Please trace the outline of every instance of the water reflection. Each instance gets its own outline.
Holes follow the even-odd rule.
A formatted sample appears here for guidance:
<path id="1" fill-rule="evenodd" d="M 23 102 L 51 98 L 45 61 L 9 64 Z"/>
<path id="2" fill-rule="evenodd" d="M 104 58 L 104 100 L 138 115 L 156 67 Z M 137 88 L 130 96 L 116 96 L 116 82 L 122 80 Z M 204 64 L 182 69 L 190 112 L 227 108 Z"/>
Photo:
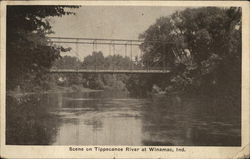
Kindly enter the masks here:
<path id="1" fill-rule="evenodd" d="M 183 98 L 181 104 L 178 105 L 174 104 L 175 97 L 167 98 L 164 97 L 159 100 L 154 100 L 154 106 L 149 106 L 144 110 L 144 114 L 143 119 L 145 121 L 143 126 L 145 134 L 143 142 L 144 145 L 184 145 L 188 146 L 190 145 L 209 146 L 215 145 L 219 146 L 228 145 L 241 145 L 240 128 L 240 113 L 235 112 L 230 114 L 228 111 L 224 111 L 220 108 L 215 108 L 219 105 L 209 105 L 210 102 L 204 100 L 202 103 L 200 100 L 188 98 Z"/>
<path id="2" fill-rule="evenodd" d="M 47 97 L 43 98 L 45 96 L 39 96 L 39 98 L 32 96 L 25 97 L 25 99 L 19 99 L 19 101 L 13 98 L 8 96 L 6 102 L 6 144 L 15 145 L 46 145 L 54 143 L 57 132 L 60 125 L 60 119 L 55 115 L 50 114 L 50 108 L 43 104 L 46 101 Z"/>
<path id="3" fill-rule="evenodd" d="M 236 146 L 241 144 L 240 129 L 240 109 L 231 111 L 223 105 L 214 104 L 208 99 L 181 97 L 177 96 L 161 97 L 158 96 L 149 98 L 139 99 L 128 97 L 128 95 L 122 92 L 112 91 L 99 91 L 101 92 L 77 93 L 59 93 L 29 96 L 27 101 L 19 103 L 10 97 L 7 97 L 7 144 L 43 144 L 66 145 L 146 145 L 154 146 L 166 145 L 207 145 L 219 146 L 221 145 Z"/>

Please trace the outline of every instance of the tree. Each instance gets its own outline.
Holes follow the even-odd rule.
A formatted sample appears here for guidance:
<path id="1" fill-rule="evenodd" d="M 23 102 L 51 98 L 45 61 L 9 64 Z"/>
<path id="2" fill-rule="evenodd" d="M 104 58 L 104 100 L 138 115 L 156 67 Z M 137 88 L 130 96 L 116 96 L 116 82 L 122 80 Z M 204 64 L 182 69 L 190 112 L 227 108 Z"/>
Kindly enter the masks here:
<path id="1" fill-rule="evenodd" d="M 174 55 L 172 51 L 171 52 L 172 47 L 173 46 L 167 43 L 173 43 L 177 41 L 177 36 L 173 33 L 174 27 L 172 23 L 171 22 L 171 18 L 169 17 L 162 17 L 158 19 L 157 19 L 155 24 L 151 25 L 144 33 L 140 34 L 139 38 L 144 40 L 144 42 L 140 47 L 144 54 L 142 58 L 142 61 L 145 66 L 149 66 L 152 67 L 157 65 L 158 66 L 163 66 L 164 61 L 168 66 L 173 66 L 174 62 Z M 159 42 L 149 42 L 151 41 L 161 41 Z"/>
<path id="2" fill-rule="evenodd" d="M 115 55 L 104 57 L 102 52 L 100 51 L 98 52 L 93 52 L 92 55 L 90 55 L 84 58 L 83 65 L 82 63 L 83 68 L 90 68 L 94 69 L 95 67 L 105 69 L 129 69 L 131 62 L 129 58 L 127 57 L 123 57 L 120 55 Z"/>
<path id="3" fill-rule="evenodd" d="M 178 29 L 182 30 L 181 34 L 186 40 L 187 46 L 195 63 L 199 66 L 196 69 L 198 73 L 193 77 L 197 80 L 200 79 L 201 86 L 200 89 L 206 92 L 214 92 L 209 88 L 216 88 L 218 93 L 222 91 L 225 93 L 229 91 L 237 91 L 234 89 L 229 90 L 232 86 L 236 86 L 234 88 L 240 89 L 241 74 L 241 9 L 233 7 L 227 8 L 205 7 L 206 8 L 187 9 L 179 13 L 178 12 L 173 15 L 174 23 Z M 226 79 L 235 79 L 231 81 Z"/>
<path id="4" fill-rule="evenodd" d="M 53 67 L 57 68 L 58 69 L 79 69 L 82 63 L 77 57 L 69 56 L 65 55 L 67 56 L 64 56 L 60 58 L 53 63 Z"/>
<path id="5" fill-rule="evenodd" d="M 61 47 L 55 45 L 48 40 L 47 35 L 53 33 L 52 29 L 47 17 L 52 16 L 56 16 L 60 17 L 64 15 L 74 14 L 73 12 L 64 10 L 67 8 L 78 8 L 78 6 L 7 6 L 7 46 L 6 50 L 7 74 L 6 73 L 7 90 L 14 89 L 18 84 L 24 89 L 28 89 L 34 87 L 30 85 L 38 85 L 42 86 L 46 80 L 40 80 L 45 77 L 45 72 L 50 68 L 54 60 L 60 57 L 60 52 L 66 50 Z"/>
<path id="6" fill-rule="evenodd" d="M 143 33 L 139 36 L 145 41 L 141 47 L 144 53 L 143 62 L 146 63 L 149 61 L 151 65 L 164 61 L 172 67 L 173 73 L 171 79 L 172 85 L 176 85 L 176 88 L 186 88 L 190 90 L 196 89 L 197 92 L 205 94 L 217 95 L 220 94 L 228 97 L 237 96 L 237 100 L 240 99 L 241 69 L 241 8 L 235 7 L 226 8 L 210 7 L 204 7 L 200 8 L 188 8 L 183 11 L 177 12 L 167 17 L 162 17 L 156 20 L 156 23 L 151 26 Z M 174 50 L 174 47 L 168 46 L 166 50 L 162 49 L 164 45 L 159 43 L 148 43 L 153 40 L 160 40 L 166 42 L 174 42 L 177 49 Z M 184 57 L 188 57 L 188 60 L 177 60 L 181 57 L 175 55 L 180 49 L 181 54 L 185 54 Z M 162 58 L 167 55 L 166 59 Z M 172 49 L 172 52 L 167 49 Z M 150 83 L 151 81 L 146 82 Z"/>
<path id="7" fill-rule="evenodd" d="M 93 69 L 95 68 L 93 67 L 102 68 L 103 68 L 104 64 L 104 57 L 102 52 L 100 51 L 98 52 L 93 52 L 92 55 L 88 55 L 88 56 L 84 58 L 83 65 L 81 65 L 85 68 L 89 68 L 89 67 Z"/>
<path id="8" fill-rule="evenodd" d="M 115 55 L 104 57 L 102 52 L 100 51 L 98 52 L 94 52 L 90 55 L 84 58 L 84 60 L 82 64 L 82 68 L 85 69 L 112 69 L 128 69 L 130 66 L 130 59 L 127 57 L 123 57 L 120 55 Z M 103 75 L 89 74 L 84 76 L 88 84 L 87 87 L 89 87 L 93 89 L 103 89 L 105 85 L 106 86 L 113 88 L 121 89 L 125 90 L 124 85 L 127 79 L 127 75 L 116 75 L 118 76 L 110 75 Z"/>

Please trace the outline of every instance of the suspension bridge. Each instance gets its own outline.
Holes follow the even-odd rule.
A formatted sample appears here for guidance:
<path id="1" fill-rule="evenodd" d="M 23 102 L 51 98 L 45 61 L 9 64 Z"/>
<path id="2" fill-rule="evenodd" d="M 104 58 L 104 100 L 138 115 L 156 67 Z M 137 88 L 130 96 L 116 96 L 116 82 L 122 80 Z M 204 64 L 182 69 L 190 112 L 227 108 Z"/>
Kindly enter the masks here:
<path id="1" fill-rule="evenodd" d="M 129 59 L 129 66 L 125 67 L 119 66 L 113 64 L 113 66 L 108 68 L 103 65 L 98 64 L 98 58 L 94 60 L 92 66 L 84 67 L 78 66 L 75 68 L 70 69 L 66 69 L 54 68 L 50 69 L 50 73 L 88 73 L 111 74 L 165 74 L 171 72 L 171 68 L 166 65 L 166 56 L 171 52 L 168 50 L 171 50 L 174 55 L 178 54 L 178 51 L 173 43 L 156 40 L 149 41 L 145 42 L 144 40 L 120 39 L 109 39 L 87 38 L 83 38 L 61 37 L 50 37 L 50 41 L 55 44 L 59 44 L 70 45 L 72 50 L 72 46 L 75 46 L 73 51 L 75 55 L 79 60 L 80 58 L 88 55 L 80 55 L 86 52 L 97 52 L 99 48 L 99 50 L 106 52 L 109 56 L 113 56 L 118 55 Z M 140 47 L 145 43 L 154 44 L 159 44 L 160 47 L 153 51 L 157 52 L 160 48 L 163 53 L 163 57 L 160 59 L 158 59 L 158 64 L 153 64 L 149 62 L 149 58 L 146 58 L 143 52 Z M 84 51 L 78 48 L 81 46 L 88 48 L 88 49 Z M 165 49 L 168 47 L 171 47 L 171 49 Z M 144 59 L 144 62 L 141 61 Z"/>

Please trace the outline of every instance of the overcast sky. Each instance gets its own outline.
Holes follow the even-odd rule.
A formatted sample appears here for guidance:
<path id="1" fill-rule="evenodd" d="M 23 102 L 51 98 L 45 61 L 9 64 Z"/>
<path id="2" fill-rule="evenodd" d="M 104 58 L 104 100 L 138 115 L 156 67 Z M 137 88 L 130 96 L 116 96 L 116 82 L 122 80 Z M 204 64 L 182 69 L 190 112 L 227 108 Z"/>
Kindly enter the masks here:
<path id="1" fill-rule="evenodd" d="M 180 7 L 144 7 L 122 6 L 82 6 L 81 8 L 72 10 L 76 13 L 76 15 L 64 16 L 60 18 L 56 17 L 51 20 L 52 26 L 55 33 L 53 36 L 72 37 L 97 38 L 110 38 L 133 39 L 138 39 L 139 34 L 143 33 L 149 26 L 155 23 L 156 19 L 162 16 L 167 16 L 173 13 L 178 10 L 182 10 L 186 8 Z M 83 57 L 91 53 L 91 52 L 89 47 L 78 46 L 78 50 L 84 51 L 85 55 L 81 54 L 81 57 Z M 106 55 L 108 55 L 107 49 L 102 46 L 97 47 Z M 117 52 L 121 52 L 121 48 L 116 48 Z M 74 49 L 75 45 L 71 45 L 72 49 Z M 136 52 L 138 51 L 135 47 L 134 50 Z"/>

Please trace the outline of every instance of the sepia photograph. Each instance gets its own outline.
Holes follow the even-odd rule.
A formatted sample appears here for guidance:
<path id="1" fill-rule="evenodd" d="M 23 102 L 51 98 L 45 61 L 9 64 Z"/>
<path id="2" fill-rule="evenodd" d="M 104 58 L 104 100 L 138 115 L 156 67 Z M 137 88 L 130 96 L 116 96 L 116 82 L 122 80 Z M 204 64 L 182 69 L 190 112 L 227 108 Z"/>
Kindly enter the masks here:
<path id="1" fill-rule="evenodd" d="M 119 6 L 105 5 L 74 5 L 6 5 L 6 37 L 5 118 L 5 146 L 70 146 L 69 151 L 79 151 L 80 148 L 71 148 L 75 146 L 146 146 L 151 151 L 172 151 L 168 146 L 242 147 L 242 67 L 243 63 L 242 32 L 242 6 L 158 6 L 140 5 L 136 6 L 124 5 Z"/>

